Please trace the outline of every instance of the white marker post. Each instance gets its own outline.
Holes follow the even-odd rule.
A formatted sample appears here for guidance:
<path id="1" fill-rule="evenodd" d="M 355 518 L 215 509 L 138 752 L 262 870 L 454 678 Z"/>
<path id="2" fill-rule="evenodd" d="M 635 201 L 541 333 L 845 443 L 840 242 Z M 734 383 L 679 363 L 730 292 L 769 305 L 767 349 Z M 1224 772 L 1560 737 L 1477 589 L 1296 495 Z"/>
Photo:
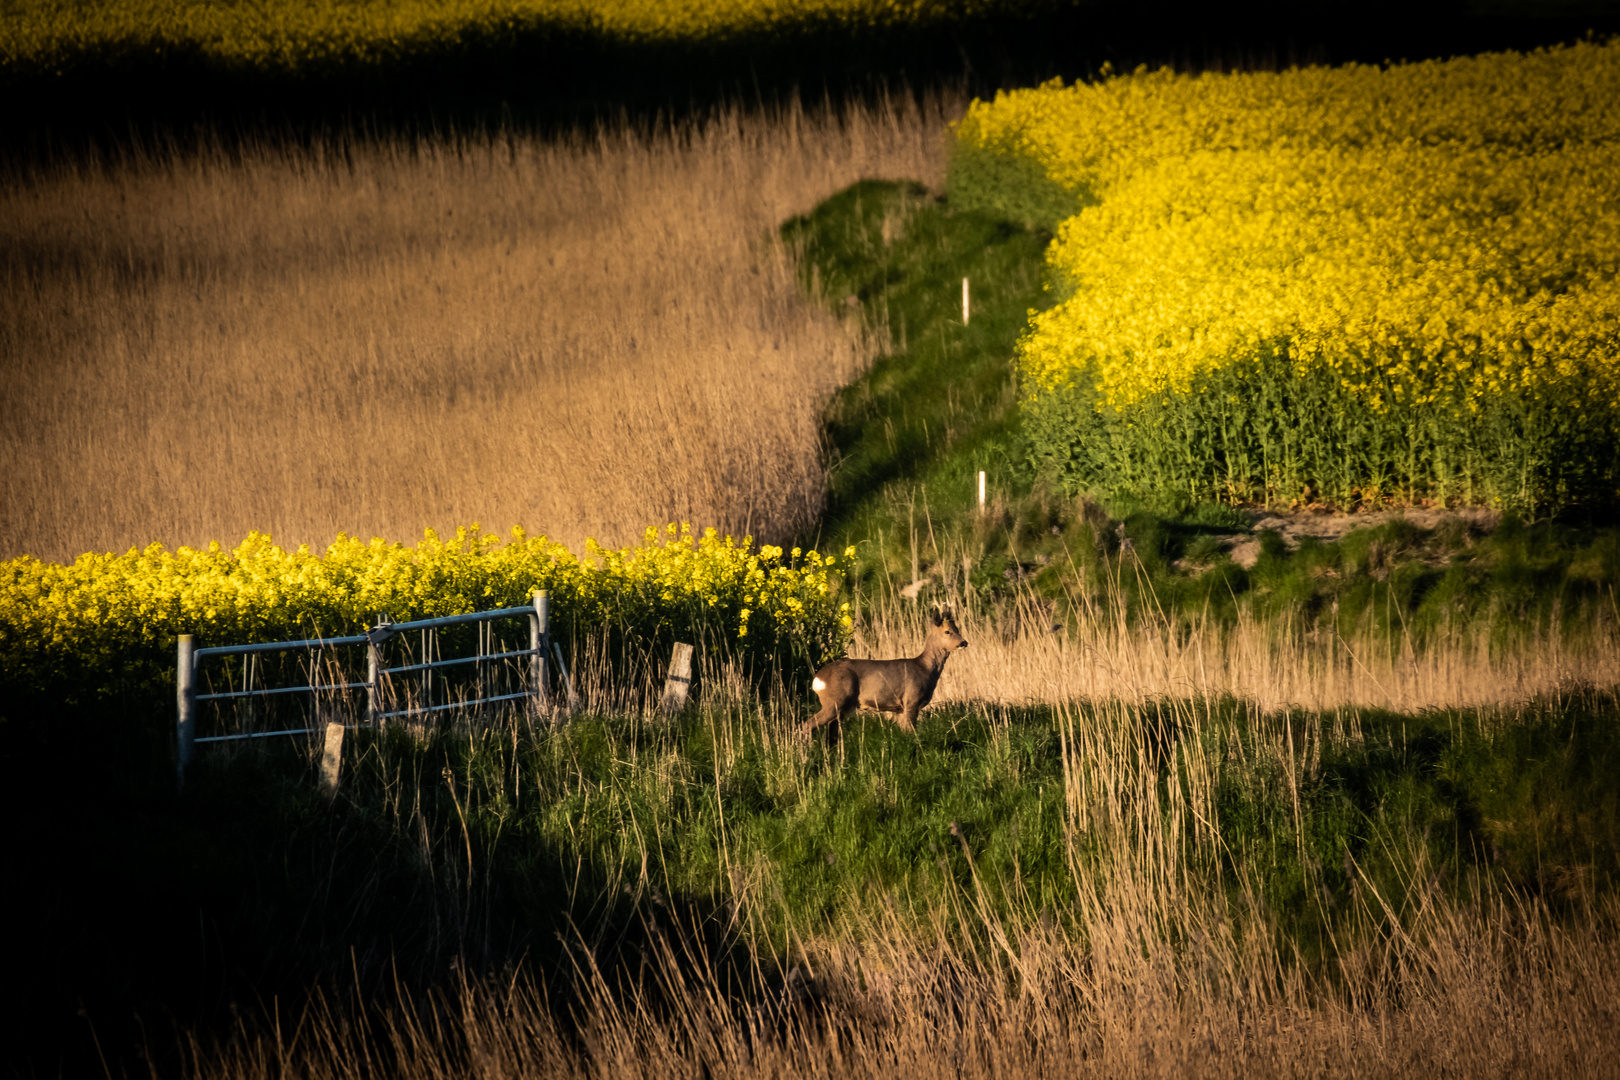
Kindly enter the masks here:
<path id="1" fill-rule="evenodd" d="M 979 471 L 977 478 L 978 507 L 981 514 L 984 510 L 986 505 L 986 471 Z"/>
<path id="2" fill-rule="evenodd" d="M 962 318 L 964 326 L 968 325 L 970 318 L 970 295 L 969 278 L 965 276 L 962 280 Z"/>

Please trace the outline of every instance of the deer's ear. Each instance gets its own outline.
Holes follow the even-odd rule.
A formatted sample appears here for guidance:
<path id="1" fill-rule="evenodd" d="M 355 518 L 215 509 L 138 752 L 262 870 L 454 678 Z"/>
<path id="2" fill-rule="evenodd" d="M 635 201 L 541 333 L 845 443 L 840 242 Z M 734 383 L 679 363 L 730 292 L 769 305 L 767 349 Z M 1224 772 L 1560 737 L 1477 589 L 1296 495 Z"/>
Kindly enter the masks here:
<path id="1" fill-rule="evenodd" d="M 936 627 L 942 625 L 942 618 L 939 609 L 936 608 L 932 610 L 931 617 L 932 625 Z"/>

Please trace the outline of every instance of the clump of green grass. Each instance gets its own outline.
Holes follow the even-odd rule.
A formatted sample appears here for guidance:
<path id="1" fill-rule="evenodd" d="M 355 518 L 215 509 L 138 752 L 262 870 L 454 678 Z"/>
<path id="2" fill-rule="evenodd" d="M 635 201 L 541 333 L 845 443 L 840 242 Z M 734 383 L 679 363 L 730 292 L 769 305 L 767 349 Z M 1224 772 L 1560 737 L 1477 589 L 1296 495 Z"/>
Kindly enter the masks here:
<path id="1" fill-rule="evenodd" d="M 819 528 L 826 550 L 857 544 L 869 573 L 920 542 L 924 551 L 938 547 L 938 528 L 959 524 L 976 499 L 976 473 L 987 471 L 991 494 L 1004 496 L 1019 478 L 1012 347 L 1030 308 L 1041 302 L 1041 254 L 1045 235 L 980 212 L 954 210 L 920 185 L 869 181 L 854 186 L 783 226 L 783 239 L 798 251 L 807 285 L 834 307 L 859 308 L 869 325 L 886 329 L 893 347 L 832 401 L 825 418 L 829 500 Z M 970 319 L 964 326 L 961 305 L 963 277 L 970 281 Z"/>

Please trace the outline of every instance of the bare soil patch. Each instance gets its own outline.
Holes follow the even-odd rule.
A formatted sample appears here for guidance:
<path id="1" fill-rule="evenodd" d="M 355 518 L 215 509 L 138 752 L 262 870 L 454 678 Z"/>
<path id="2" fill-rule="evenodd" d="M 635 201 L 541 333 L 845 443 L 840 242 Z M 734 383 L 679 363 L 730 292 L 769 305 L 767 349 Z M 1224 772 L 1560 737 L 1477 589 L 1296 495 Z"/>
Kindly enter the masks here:
<path id="1" fill-rule="evenodd" d="M 1423 507 L 1414 507 L 1351 513 L 1325 510 L 1283 511 L 1256 511 L 1249 532 L 1233 532 L 1222 535 L 1220 541 L 1228 550 L 1234 562 L 1246 569 L 1254 565 L 1263 549 L 1259 533 L 1276 532 L 1292 550 L 1298 548 L 1302 540 L 1309 538 L 1326 544 L 1340 541 L 1354 531 L 1376 527 L 1395 520 L 1402 520 L 1431 531 L 1452 520 L 1474 533 L 1484 534 L 1495 528 L 1502 516 L 1497 512 L 1481 508 L 1448 509 Z"/>

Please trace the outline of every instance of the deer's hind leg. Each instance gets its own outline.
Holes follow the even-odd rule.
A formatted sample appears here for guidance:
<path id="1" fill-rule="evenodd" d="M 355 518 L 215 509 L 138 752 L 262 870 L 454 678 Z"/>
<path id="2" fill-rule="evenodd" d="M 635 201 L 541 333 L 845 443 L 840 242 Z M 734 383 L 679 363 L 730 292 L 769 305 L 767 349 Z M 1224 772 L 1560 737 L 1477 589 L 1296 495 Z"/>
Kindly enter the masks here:
<path id="1" fill-rule="evenodd" d="M 824 726 L 828 728 L 829 745 L 836 744 L 840 736 L 842 719 L 855 708 L 856 703 L 853 696 L 845 697 L 829 688 L 817 693 L 823 707 L 803 723 L 799 729 L 799 734 L 803 737 L 809 738 L 817 728 Z"/>

